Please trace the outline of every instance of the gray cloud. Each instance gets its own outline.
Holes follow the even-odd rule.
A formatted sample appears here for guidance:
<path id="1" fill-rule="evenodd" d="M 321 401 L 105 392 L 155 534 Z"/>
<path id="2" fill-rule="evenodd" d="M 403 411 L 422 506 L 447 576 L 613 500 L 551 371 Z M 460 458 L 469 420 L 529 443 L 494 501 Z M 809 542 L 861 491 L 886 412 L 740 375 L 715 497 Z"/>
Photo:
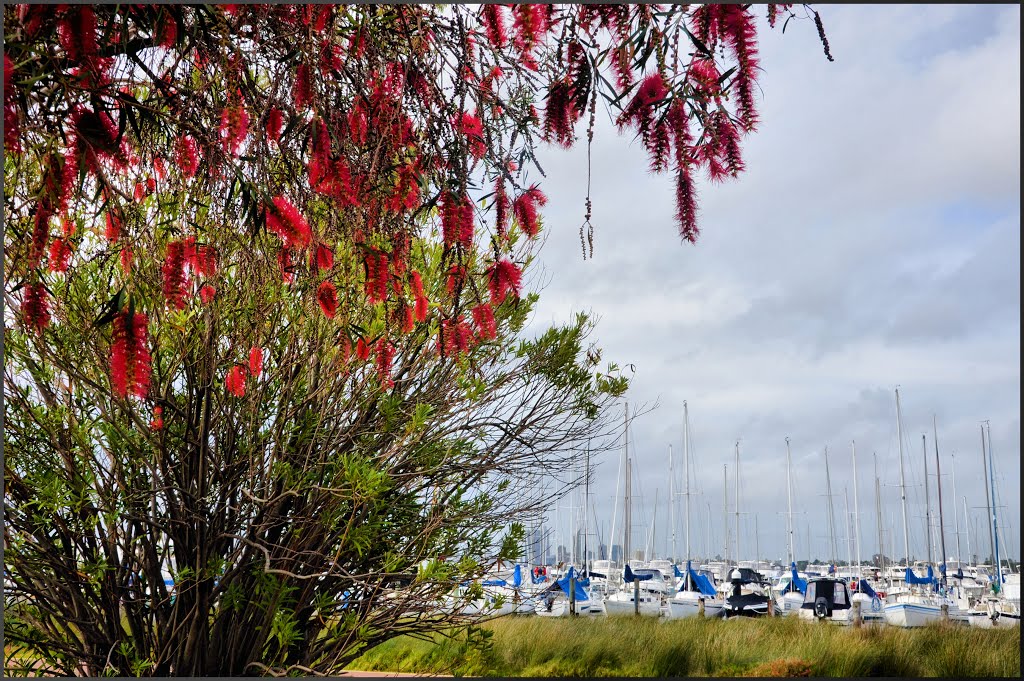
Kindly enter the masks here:
<path id="1" fill-rule="evenodd" d="M 531 281 L 544 287 L 531 330 L 567 318 L 572 311 L 589 310 L 601 319 L 595 336 L 608 360 L 637 367 L 629 401 L 660 405 L 631 427 L 639 491 L 634 517 L 650 524 L 657 489 L 659 554 L 668 550 L 668 444 L 681 456 L 683 400 L 689 403 L 693 438 L 693 546 L 721 553 L 723 541 L 722 467 L 728 464 L 730 505 L 734 494 L 734 444 L 740 439 L 742 549 L 784 557 L 786 494 L 785 437 L 790 437 L 793 455 L 798 558 L 825 558 L 828 550 L 823 452 L 829 446 L 835 511 L 842 516 L 844 486 L 854 508 L 850 442 L 856 440 L 862 555 L 877 551 L 873 454 L 877 453 L 887 543 L 902 551 L 894 387 L 901 387 L 912 553 L 925 554 L 922 433 L 926 433 L 933 514 L 936 510 L 932 415 L 937 419 L 948 553 L 953 551 L 953 469 L 960 525 L 967 497 L 974 553 L 988 553 L 978 423 L 990 419 L 1005 539 L 1019 557 L 1020 480 L 1020 8 L 955 6 L 829 6 L 821 9 L 836 63 L 825 61 L 811 22 L 762 34 L 761 127 L 745 144 L 748 171 L 734 182 L 700 186 L 702 236 L 696 245 L 682 244 L 676 234 L 671 179 L 649 174 L 644 151 L 600 116 L 593 149 L 592 182 L 596 236 L 594 260 L 582 260 L 579 239 L 587 172 L 585 149 L 544 151 L 546 241 Z M 599 467 L 593 500 L 604 540 L 611 531 L 618 460 L 607 454 Z M 551 512 L 556 538 L 569 545 L 571 512 Z"/>

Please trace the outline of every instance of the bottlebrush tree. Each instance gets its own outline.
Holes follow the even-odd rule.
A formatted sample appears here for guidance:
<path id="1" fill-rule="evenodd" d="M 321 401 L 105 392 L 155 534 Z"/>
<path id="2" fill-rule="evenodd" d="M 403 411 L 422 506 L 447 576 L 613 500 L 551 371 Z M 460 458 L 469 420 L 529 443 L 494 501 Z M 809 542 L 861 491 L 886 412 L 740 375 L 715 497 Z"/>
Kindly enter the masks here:
<path id="1" fill-rule="evenodd" d="M 499 531 L 542 505 L 535 483 L 547 475 L 574 484 L 573 451 L 586 437 L 610 433 L 604 410 L 626 387 L 616 370 L 600 372 L 583 316 L 531 340 L 518 337 L 533 301 L 522 279 L 541 230 L 542 188 L 529 179 L 540 142 L 572 147 L 584 116 L 590 140 L 600 98 L 622 129 L 640 135 L 654 171 L 674 174 L 679 235 L 690 242 L 698 237 L 696 172 L 718 181 L 742 172 L 741 139 L 758 125 L 754 94 L 758 63 L 754 9 L 744 5 L 399 5 L 4 5 L 5 287 L 5 562 L 16 603 L 5 611 L 5 634 L 16 659 L 26 648 L 50 673 L 178 674 L 331 673 L 370 646 L 398 634 L 446 627 L 459 616 L 439 605 L 453 584 L 479 576 L 489 560 L 514 554 L 518 530 Z M 797 15 L 790 5 L 767 5 L 768 23 Z"/>

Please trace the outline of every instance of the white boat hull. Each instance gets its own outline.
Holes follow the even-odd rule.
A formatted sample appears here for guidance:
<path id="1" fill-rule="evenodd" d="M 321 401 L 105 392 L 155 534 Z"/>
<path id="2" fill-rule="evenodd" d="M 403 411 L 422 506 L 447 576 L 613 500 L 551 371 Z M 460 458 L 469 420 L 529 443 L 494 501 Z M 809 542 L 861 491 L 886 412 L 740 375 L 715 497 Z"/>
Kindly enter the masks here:
<path id="1" fill-rule="evenodd" d="M 666 616 L 672 619 L 680 619 L 699 615 L 701 597 L 687 595 L 695 592 L 682 592 L 668 600 Z M 723 602 L 704 598 L 704 617 L 720 617 L 722 613 Z"/>
<path id="2" fill-rule="evenodd" d="M 625 597 L 616 597 L 622 594 L 616 594 L 606 598 L 603 602 L 606 614 L 609 616 L 632 615 L 636 614 L 636 607 L 632 595 Z M 639 606 L 639 614 L 643 616 L 650 616 L 657 617 L 661 616 L 661 606 L 660 599 L 646 598 L 642 594 Z"/>
<path id="3" fill-rule="evenodd" d="M 885 605 L 883 610 L 885 622 L 889 625 L 907 628 L 922 627 L 942 620 L 942 613 L 939 605 L 916 603 L 890 603 Z"/>

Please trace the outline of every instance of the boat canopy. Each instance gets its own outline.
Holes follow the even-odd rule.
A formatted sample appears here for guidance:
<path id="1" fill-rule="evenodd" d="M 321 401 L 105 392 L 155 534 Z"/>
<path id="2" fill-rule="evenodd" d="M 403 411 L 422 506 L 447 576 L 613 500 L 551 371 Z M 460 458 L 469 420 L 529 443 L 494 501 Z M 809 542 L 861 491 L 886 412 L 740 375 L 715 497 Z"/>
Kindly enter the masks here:
<path id="1" fill-rule="evenodd" d="M 575 576 L 575 571 L 574 567 L 570 566 L 569 570 L 563 578 L 556 580 L 552 586 L 548 588 L 548 591 L 560 590 L 568 596 L 570 593 L 570 582 Z M 589 585 L 589 579 L 583 580 L 577 578 L 575 584 L 575 601 L 589 601 L 589 596 L 584 588 Z"/>
<path id="2" fill-rule="evenodd" d="M 797 591 L 802 594 L 806 593 L 807 580 L 799 578 L 795 563 L 791 563 L 791 579 L 789 587 Z"/>
<path id="3" fill-rule="evenodd" d="M 716 589 L 711 583 L 708 577 L 693 570 L 690 561 L 687 561 L 686 572 L 689 583 L 695 586 L 703 595 L 713 597 L 716 595 Z M 687 585 L 684 581 L 684 587 Z"/>
<path id="4" fill-rule="evenodd" d="M 641 570 L 635 574 L 627 562 L 624 571 L 624 582 L 631 583 L 634 581 L 644 581 L 652 579 L 657 573 L 660 577 L 660 571 L 656 570 Z"/>
<path id="5" fill-rule="evenodd" d="M 876 593 L 868 583 L 863 577 L 859 582 L 858 591 L 874 599 L 877 595 Z"/>
<path id="6" fill-rule="evenodd" d="M 913 572 L 912 568 L 907 567 L 905 571 L 905 579 L 907 584 L 916 584 L 920 585 L 931 584 L 935 584 L 936 580 L 932 568 L 930 564 L 927 568 L 927 577 L 919 577 Z"/>

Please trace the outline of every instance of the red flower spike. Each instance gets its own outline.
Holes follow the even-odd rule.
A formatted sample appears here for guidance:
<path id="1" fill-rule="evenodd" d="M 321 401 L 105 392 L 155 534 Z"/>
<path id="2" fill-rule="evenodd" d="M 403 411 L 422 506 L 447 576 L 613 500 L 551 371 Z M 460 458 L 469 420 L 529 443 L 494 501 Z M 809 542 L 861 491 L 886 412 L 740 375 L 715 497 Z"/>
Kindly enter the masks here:
<path id="1" fill-rule="evenodd" d="M 332 249 L 325 244 L 319 244 L 316 249 L 315 254 L 316 266 L 321 270 L 329 270 L 333 266 L 334 260 L 334 254 Z"/>
<path id="2" fill-rule="evenodd" d="M 429 309 L 429 301 L 425 296 L 419 295 L 415 301 L 415 314 L 417 322 L 422 322 L 426 321 Z"/>
<path id="3" fill-rule="evenodd" d="M 257 346 L 251 349 L 249 357 L 249 371 L 253 376 L 257 377 L 261 374 L 263 366 L 263 349 Z"/>
<path id="4" fill-rule="evenodd" d="M 417 296 L 424 296 L 424 291 L 420 272 L 413 270 L 410 275 L 410 280 L 413 293 Z"/>
<path id="5" fill-rule="evenodd" d="M 409 306 L 404 300 L 400 308 L 401 326 L 401 331 L 404 333 L 409 333 L 413 331 L 415 327 L 414 311 L 412 306 Z"/>
<path id="6" fill-rule="evenodd" d="M 240 365 L 234 365 L 228 373 L 225 382 L 226 389 L 232 394 L 239 398 L 244 397 L 246 389 L 245 382 L 246 378 L 245 374 L 246 368 Z"/>
<path id="7" fill-rule="evenodd" d="M 480 160 L 486 152 L 486 146 L 483 136 L 483 129 L 482 122 L 475 114 L 463 113 L 453 121 L 453 125 L 457 131 L 466 137 L 467 143 L 470 153 L 475 158 Z"/>
<path id="8" fill-rule="evenodd" d="M 49 222 L 52 214 L 50 210 L 47 206 L 41 204 L 36 207 L 29 260 L 29 267 L 32 268 L 38 266 L 46 252 L 50 236 L 49 231 Z"/>
<path id="9" fill-rule="evenodd" d="M 29 330 L 40 334 L 49 324 L 50 319 L 49 308 L 49 303 L 45 286 L 38 282 L 26 286 L 21 309 L 24 326 Z"/>
<path id="10" fill-rule="evenodd" d="M 308 224 L 296 208 L 283 195 L 273 198 L 273 207 L 268 210 L 267 217 L 267 228 L 279 236 L 285 243 L 285 247 L 303 249 L 309 245 L 312 235 Z"/>
<path id="11" fill-rule="evenodd" d="M 58 237 L 50 244 L 49 257 L 50 268 L 56 272 L 66 272 L 72 252 L 69 243 L 63 238 Z"/>
<path id="12" fill-rule="evenodd" d="M 222 113 L 219 131 L 224 150 L 236 156 L 242 143 L 248 135 L 249 116 L 243 105 L 227 106 Z"/>
<path id="13" fill-rule="evenodd" d="M 536 237 L 539 232 L 539 226 L 537 212 L 537 206 L 546 204 L 547 199 L 541 191 L 534 185 L 512 202 L 512 211 L 521 229 L 531 238 Z"/>
<path id="14" fill-rule="evenodd" d="M 199 160 L 198 147 L 195 139 L 187 134 L 178 139 L 176 146 L 176 162 L 182 173 L 185 178 L 190 178 L 194 176 L 199 166 Z"/>
<path id="15" fill-rule="evenodd" d="M 317 298 L 319 304 L 324 314 L 330 319 L 334 318 L 337 307 L 337 293 L 334 284 L 330 281 L 324 281 L 318 289 Z"/>
<path id="16" fill-rule="evenodd" d="M 74 235 L 76 228 L 76 224 L 73 220 L 66 216 L 62 218 L 61 223 L 62 235 L 67 239 Z"/>
<path id="17" fill-rule="evenodd" d="M 267 115 L 266 128 L 266 133 L 269 140 L 275 142 L 279 142 L 281 132 L 283 125 L 283 113 L 275 107 L 270 109 Z"/>
<path id="18" fill-rule="evenodd" d="M 204 305 L 209 304 L 213 300 L 216 295 L 216 288 L 210 284 L 206 284 L 200 288 L 199 294 L 201 300 Z"/>
<path id="19" fill-rule="evenodd" d="M 501 304 L 510 293 L 516 298 L 520 296 L 521 279 L 521 272 L 515 264 L 507 259 L 501 259 L 488 268 L 490 293 L 493 304 Z"/>
<path id="20" fill-rule="evenodd" d="M 384 302 L 387 298 L 388 266 L 388 255 L 381 254 L 377 260 L 377 268 L 375 284 L 376 285 L 375 294 L 376 299 L 380 302 Z"/>
<path id="21" fill-rule="evenodd" d="M 125 245 L 122 249 L 120 255 L 120 260 L 122 269 L 125 274 L 130 274 L 133 257 L 133 251 L 130 246 Z"/>
<path id="22" fill-rule="evenodd" d="M 185 244 L 181 241 L 170 241 L 167 246 L 167 253 L 162 267 L 163 283 L 163 292 L 168 305 L 173 309 L 184 309 L 185 305 L 184 295 L 185 279 Z"/>
<path id="23" fill-rule="evenodd" d="M 484 26 L 488 40 L 493 47 L 500 48 L 504 46 L 508 38 L 502 14 L 502 9 L 500 5 L 494 4 L 485 4 L 482 10 L 482 22 Z"/>
<path id="24" fill-rule="evenodd" d="M 299 65 L 296 71 L 292 92 L 294 104 L 296 111 L 300 111 L 306 107 L 312 100 L 313 96 L 311 78 L 309 71 L 309 67 L 304 63 Z"/>
<path id="25" fill-rule="evenodd" d="M 119 213 L 115 209 L 110 209 L 106 214 L 105 219 L 106 224 L 105 231 L 105 237 L 109 242 L 114 243 L 120 238 L 122 223 Z"/>
<path id="26" fill-rule="evenodd" d="M 92 7 L 88 5 L 80 5 L 65 8 L 57 24 L 58 40 L 71 62 L 79 62 L 96 56 L 98 50 L 96 36 L 95 16 Z"/>
<path id="27" fill-rule="evenodd" d="M 472 313 L 473 318 L 477 331 L 477 336 L 482 340 L 495 339 L 497 335 L 496 323 L 491 304 L 483 303 L 473 308 Z"/>
<path id="28" fill-rule="evenodd" d="M 369 345 L 361 338 L 357 340 L 356 347 L 356 354 L 359 359 L 364 361 L 368 359 L 370 354 L 370 350 Z"/>
<path id="29" fill-rule="evenodd" d="M 144 398 L 148 392 L 151 369 L 151 359 L 148 347 L 148 317 L 142 312 L 130 317 L 126 310 L 115 315 L 113 327 L 113 340 L 111 348 L 111 381 L 116 395 L 126 397 L 129 391 L 138 397 Z"/>
<path id="30" fill-rule="evenodd" d="M 380 338 L 376 344 L 376 366 L 378 375 L 384 387 L 389 388 L 393 387 L 394 383 L 390 376 L 392 368 L 393 359 L 395 354 L 395 346 L 385 338 Z"/>
<path id="31" fill-rule="evenodd" d="M 132 391 L 138 398 L 145 398 L 150 384 L 151 370 L 151 358 L 148 348 L 148 317 L 143 313 L 135 313 L 132 325 L 132 334 L 133 340 L 131 369 L 133 381 Z"/>
<path id="32" fill-rule="evenodd" d="M 113 340 L 111 348 L 111 381 L 115 394 L 121 397 L 126 397 L 128 388 L 128 336 L 126 328 L 126 313 L 122 312 L 115 316 L 113 327 Z"/>

